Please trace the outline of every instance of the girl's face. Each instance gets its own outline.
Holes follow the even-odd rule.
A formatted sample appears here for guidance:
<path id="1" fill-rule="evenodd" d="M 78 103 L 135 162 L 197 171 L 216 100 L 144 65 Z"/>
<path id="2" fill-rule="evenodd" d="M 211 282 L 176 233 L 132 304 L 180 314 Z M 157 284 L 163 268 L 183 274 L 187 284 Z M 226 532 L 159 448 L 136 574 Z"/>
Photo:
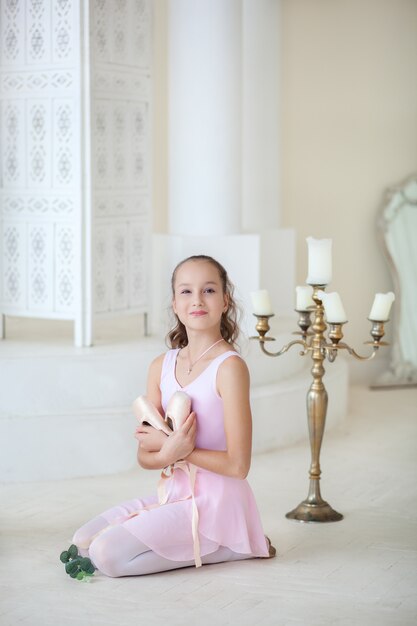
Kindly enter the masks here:
<path id="1" fill-rule="evenodd" d="M 198 261 L 188 261 L 179 267 L 176 273 L 174 287 L 173 310 L 186 328 L 204 330 L 220 325 L 221 315 L 228 309 L 228 297 L 224 294 L 221 280 L 218 270 L 212 263 L 202 260 Z"/>

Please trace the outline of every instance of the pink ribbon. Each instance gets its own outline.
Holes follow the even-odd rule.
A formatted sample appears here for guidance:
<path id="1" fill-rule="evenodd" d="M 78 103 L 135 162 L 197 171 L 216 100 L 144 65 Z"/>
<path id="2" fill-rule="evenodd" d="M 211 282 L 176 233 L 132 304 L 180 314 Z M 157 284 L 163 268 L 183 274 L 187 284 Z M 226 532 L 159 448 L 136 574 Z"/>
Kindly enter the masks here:
<path id="1" fill-rule="evenodd" d="M 185 461 L 177 461 L 177 462 L 163 469 L 161 473 L 161 477 L 158 483 L 157 491 L 158 495 L 158 503 L 148 505 L 137 511 L 133 512 L 126 516 L 121 516 L 102 529 L 93 536 L 90 543 L 97 537 L 111 528 L 136 516 L 145 511 L 154 509 L 164 505 L 168 502 L 168 495 L 165 488 L 167 480 L 171 479 L 175 470 L 178 469 L 184 471 L 189 478 L 190 483 L 191 495 L 179 499 L 174 502 L 184 501 L 190 499 L 192 500 L 192 531 L 195 567 L 201 567 L 202 563 L 200 553 L 200 546 L 198 532 L 198 526 L 199 516 L 194 493 L 197 469 L 195 465 L 190 464 Z M 88 548 L 88 546 L 78 546 L 82 547 Z"/>
<path id="2" fill-rule="evenodd" d="M 158 485 L 158 496 L 159 504 L 163 505 L 167 503 L 168 497 L 165 487 L 166 480 L 170 480 L 172 478 L 174 470 L 177 469 L 184 471 L 189 478 L 190 484 L 191 495 L 180 499 L 176 501 L 183 501 L 191 498 L 192 502 L 192 530 L 195 567 L 201 567 L 202 563 L 200 553 L 200 546 L 198 532 L 199 513 L 195 499 L 195 483 L 197 470 L 196 466 L 184 461 L 177 461 L 176 463 L 163 469 L 161 475 Z"/>

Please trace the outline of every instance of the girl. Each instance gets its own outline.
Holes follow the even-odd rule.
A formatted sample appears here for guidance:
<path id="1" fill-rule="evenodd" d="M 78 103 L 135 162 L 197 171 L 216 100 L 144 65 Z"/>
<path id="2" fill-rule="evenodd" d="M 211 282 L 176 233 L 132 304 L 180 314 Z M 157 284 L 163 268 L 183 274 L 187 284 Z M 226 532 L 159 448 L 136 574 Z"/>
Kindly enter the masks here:
<path id="1" fill-rule="evenodd" d="M 249 399 L 249 376 L 246 364 L 233 348 L 238 334 L 233 288 L 223 267 L 211 257 L 200 255 L 183 260 L 175 269 L 172 278 L 172 305 L 177 323 L 168 336 L 172 349 L 154 360 L 149 369 L 147 395 L 163 416 L 169 400 L 175 391 L 184 390 L 192 399 L 192 411 L 181 428 L 168 436 L 149 426 L 139 426 L 135 435 L 138 440 L 138 462 L 144 469 L 160 469 L 173 466 L 171 478 L 163 481 L 166 503 L 159 505 L 157 496 L 128 501 L 106 511 L 83 526 L 75 533 L 73 541 L 82 555 L 89 556 L 98 570 L 111 577 L 146 574 L 194 565 L 226 561 L 275 556 L 275 550 L 263 533 L 254 497 L 246 478 L 250 467 L 251 453 L 251 415 Z M 190 479 L 190 467 L 196 467 L 195 486 Z"/>

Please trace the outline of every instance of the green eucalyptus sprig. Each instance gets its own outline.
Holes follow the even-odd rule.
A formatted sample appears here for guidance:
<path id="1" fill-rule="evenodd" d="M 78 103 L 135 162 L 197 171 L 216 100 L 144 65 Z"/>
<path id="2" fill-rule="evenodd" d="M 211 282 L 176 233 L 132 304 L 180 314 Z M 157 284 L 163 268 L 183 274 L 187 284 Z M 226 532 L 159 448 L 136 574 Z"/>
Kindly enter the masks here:
<path id="1" fill-rule="evenodd" d="M 60 561 L 65 564 L 65 570 L 70 577 L 85 582 L 89 581 L 94 574 L 96 568 L 88 557 L 83 557 L 78 554 L 78 548 L 73 543 L 68 550 L 64 551 L 60 554 Z"/>

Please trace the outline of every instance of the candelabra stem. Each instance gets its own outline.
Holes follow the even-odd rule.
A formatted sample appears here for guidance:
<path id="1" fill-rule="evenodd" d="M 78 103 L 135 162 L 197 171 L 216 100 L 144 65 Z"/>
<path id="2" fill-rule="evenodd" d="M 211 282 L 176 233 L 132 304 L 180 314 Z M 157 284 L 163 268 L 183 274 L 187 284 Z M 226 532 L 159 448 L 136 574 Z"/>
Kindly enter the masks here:
<path id="1" fill-rule="evenodd" d="M 312 371 L 313 381 L 307 394 L 307 412 L 311 453 L 311 464 L 309 474 L 310 481 L 308 497 L 293 510 L 286 514 L 286 518 L 304 522 L 328 522 L 341 520 L 343 516 L 334 510 L 327 502 L 322 499 L 320 491 L 320 451 L 324 433 L 328 399 L 327 392 L 323 383 L 324 370 L 323 363 L 325 357 L 322 347 L 324 343 L 324 332 L 327 326 L 324 320 L 324 312 L 322 304 L 317 295 L 318 289 L 314 288 L 313 298 L 317 304 L 314 323 L 312 327 L 314 334 L 312 341 L 312 356 L 313 362 Z"/>

